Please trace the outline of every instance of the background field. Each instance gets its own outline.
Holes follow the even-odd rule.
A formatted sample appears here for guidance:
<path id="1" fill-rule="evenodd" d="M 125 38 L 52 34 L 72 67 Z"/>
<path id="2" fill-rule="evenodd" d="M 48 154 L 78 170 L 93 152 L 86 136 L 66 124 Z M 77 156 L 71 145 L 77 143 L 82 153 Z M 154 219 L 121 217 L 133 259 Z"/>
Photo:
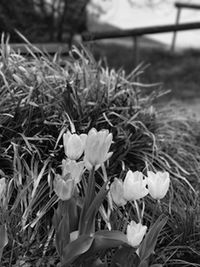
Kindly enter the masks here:
<path id="1" fill-rule="evenodd" d="M 100 59 L 101 56 L 109 67 L 117 69 L 124 68 L 127 73 L 130 73 L 134 68 L 140 64 L 142 64 L 141 68 L 142 72 L 139 78 L 139 82 L 147 84 L 160 83 L 144 90 L 163 90 L 168 92 L 163 97 L 159 98 L 159 103 L 169 104 L 174 106 L 178 105 L 179 107 L 187 110 L 191 114 L 195 114 L 195 116 L 199 117 L 200 111 L 200 106 L 199 102 L 200 98 L 200 77 L 199 73 L 200 63 L 200 50 L 176 50 L 175 52 L 171 52 L 169 47 L 165 46 L 161 43 L 157 43 L 147 38 L 141 38 L 139 42 L 139 47 L 137 57 L 134 51 L 134 44 L 132 38 L 109 40 L 94 43 L 89 45 L 89 49 L 95 54 L 96 59 Z"/>

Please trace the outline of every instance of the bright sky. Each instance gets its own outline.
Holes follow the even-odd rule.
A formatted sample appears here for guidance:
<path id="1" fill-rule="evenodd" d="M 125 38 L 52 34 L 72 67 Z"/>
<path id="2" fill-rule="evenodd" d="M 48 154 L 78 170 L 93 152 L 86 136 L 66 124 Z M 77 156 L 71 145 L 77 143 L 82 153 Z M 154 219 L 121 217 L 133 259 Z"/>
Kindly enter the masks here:
<path id="1" fill-rule="evenodd" d="M 140 27 L 157 25 L 174 24 L 175 22 L 177 11 L 174 5 L 175 0 L 165 0 L 167 1 L 155 0 L 152 2 L 160 2 L 153 8 L 144 4 L 145 0 L 114 0 L 106 1 L 92 0 L 98 4 L 101 3 L 104 8 L 105 13 L 99 17 L 99 21 L 109 23 L 123 29 L 134 28 Z M 179 32 L 177 36 L 177 46 L 186 47 L 200 47 L 200 30 L 189 31 Z M 200 10 L 196 10 L 182 9 L 180 23 L 187 22 L 200 22 Z M 148 35 L 152 38 L 163 42 L 167 44 L 171 44 L 172 38 L 172 33 L 166 33 L 164 34 L 160 34 Z M 180 2 L 195 3 L 200 4 L 200 0 L 192 1 L 186 1 L 180 0 Z M 131 1 L 136 4 L 132 5 L 128 2 Z"/>

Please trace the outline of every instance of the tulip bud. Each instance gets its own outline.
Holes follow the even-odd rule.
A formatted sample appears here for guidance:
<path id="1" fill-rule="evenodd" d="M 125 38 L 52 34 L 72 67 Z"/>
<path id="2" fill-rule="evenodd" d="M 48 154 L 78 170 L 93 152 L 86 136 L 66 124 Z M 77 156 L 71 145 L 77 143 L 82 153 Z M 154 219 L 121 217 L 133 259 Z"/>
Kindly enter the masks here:
<path id="1" fill-rule="evenodd" d="M 110 148 L 112 141 L 112 134 L 107 130 L 102 130 L 98 132 L 96 129 L 92 128 L 89 132 L 86 140 L 85 149 L 85 155 L 84 159 L 86 168 L 90 171 L 94 166 L 96 170 L 97 169 L 112 155 L 112 152 L 108 152 Z"/>
<path id="2" fill-rule="evenodd" d="M 146 187 L 147 184 L 146 179 L 143 179 L 143 175 L 141 172 L 137 171 L 133 172 L 130 170 L 129 170 L 126 175 L 124 182 L 124 198 L 128 201 L 132 201 L 137 200 L 142 198 L 148 194 L 148 190 Z"/>
<path id="3" fill-rule="evenodd" d="M 68 158 L 72 160 L 76 160 L 80 158 L 83 153 L 85 144 L 85 142 L 87 135 L 85 134 L 78 135 L 76 134 L 71 134 L 68 130 L 68 132 L 63 134 L 63 141 L 64 145 L 65 153 Z"/>
<path id="4" fill-rule="evenodd" d="M 151 196 L 153 198 L 157 200 L 164 198 L 169 188 L 170 181 L 169 174 L 168 172 L 159 172 L 155 173 L 151 171 L 148 171 L 147 174 L 147 179 L 148 189 Z"/>
<path id="5" fill-rule="evenodd" d="M 125 205 L 127 201 L 124 198 L 124 193 L 123 184 L 122 180 L 120 180 L 116 178 L 115 178 L 113 182 L 110 187 L 110 190 L 111 196 L 113 200 L 117 206 L 123 206 Z"/>
<path id="6" fill-rule="evenodd" d="M 135 221 L 131 221 L 129 225 L 127 227 L 127 235 L 128 243 L 133 247 L 138 247 L 142 241 L 143 238 L 146 233 L 147 229 L 147 226 L 145 226 L 140 223 L 137 224 Z"/>
<path id="7" fill-rule="evenodd" d="M 68 200 L 73 196 L 75 187 L 75 182 L 70 176 L 70 174 L 68 174 L 68 177 L 64 179 L 63 178 L 63 177 L 57 174 L 54 180 L 54 190 L 57 196 L 63 201 Z"/>
<path id="8" fill-rule="evenodd" d="M 83 175 L 84 165 L 84 161 L 81 161 L 77 162 L 74 160 L 67 159 L 65 160 L 66 159 L 62 160 L 62 176 L 64 177 L 68 174 L 70 173 L 71 174 L 71 178 L 75 181 L 76 184 L 80 182 L 81 178 L 82 173 Z"/>

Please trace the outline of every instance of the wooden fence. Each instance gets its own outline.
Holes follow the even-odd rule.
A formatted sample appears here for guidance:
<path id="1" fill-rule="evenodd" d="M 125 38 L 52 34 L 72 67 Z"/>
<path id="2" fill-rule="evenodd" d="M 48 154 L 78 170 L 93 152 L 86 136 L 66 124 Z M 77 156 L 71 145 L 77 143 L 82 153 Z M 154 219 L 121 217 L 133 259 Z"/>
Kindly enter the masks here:
<path id="1" fill-rule="evenodd" d="M 177 3 L 176 1 L 175 6 L 177 9 L 177 14 L 175 24 L 177 26 L 179 25 L 181 13 L 182 9 L 191 9 L 200 10 L 200 5 L 196 4 L 189 4 L 178 2 Z M 173 52 L 175 48 L 175 44 L 177 35 L 177 30 L 175 30 L 174 33 L 172 41 L 171 49 Z"/>
<path id="2" fill-rule="evenodd" d="M 133 37 L 135 41 L 138 37 L 151 34 L 165 33 L 170 32 L 184 31 L 189 30 L 200 29 L 200 22 L 191 22 L 193 23 L 188 23 L 178 24 L 178 23 L 170 25 L 155 26 L 138 28 L 126 30 L 116 30 L 105 32 L 86 32 L 82 34 L 82 40 L 85 42 L 98 40 L 105 39 L 121 38 L 126 37 Z M 68 45 L 63 43 L 50 43 L 46 44 L 34 44 L 35 48 L 35 50 L 36 54 L 39 50 L 47 52 L 51 54 L 57 52 L 55 51 L 59 51 L 62 53 L 66 53 L 69 49 Z M 24 43 L 21 44 L 19 43 L 17 44 L 11 44 L 11 47 L 16 51 L 20 50 L 22 54 L 28 52 L 26 48 Z"/>
<path id="3" fill-rule="evenodd" d="M 191 23 L 187 23 L 175 25 L 173 24 L 171 25 L 155 26 L 138 28 L 126 30 L 116 30 L 105 32 L 96 32 L 83 33 L 82 37 L 83 41 L 90 41 L 104 39 L 120 38 L 125 37 L 130 37 L 130 36 L 134 37 L 138 37 L 149 34 L 154 34 L 171 32 L 176 31 L 183 31 L 195 29 L 200 29 L 200 22 L 195 22 Z"/>
<path id="4" fill-rule="evenodd" d="M 86 32 L 82 34 L 82 38 L 83 42 L 96 41 L 94 40 L 108 39 L 128 37 L 133 37 L 134 44 L 135 64 L 136 66 L 138 63 L 139 53 L 139 49 L 138 45 L 137 38 L 149 34 L 154 34 L 172 32 L 176 33 L 178 31 L 184 31 L 189 30 L 200 29 L 200 22 L 195 22 L 191 23 L 187 23 L 179 24 L 178 23 L 170 25 L 156 26 L 138 28 L 126 30 L 116 30 L 105 32 Z M 58 43 L 50 43 L 48 44 L 34 44 L 35 48 L 33 53 L 39 53 L 39 49 L 40 51 L 50 53 L 48 54 L 53 54 L 58 51 L 62 54 L 68 53 L 69 49 L 68 44 Z M 27 54 L 28 51 L 25 44 L 11 44 L 11 47 L 16 51 L 20 50 L 21 54 Z M 174 49 L 175 41 L 176 36 L 174 35 L 172 44 L 172 48 Z"/>

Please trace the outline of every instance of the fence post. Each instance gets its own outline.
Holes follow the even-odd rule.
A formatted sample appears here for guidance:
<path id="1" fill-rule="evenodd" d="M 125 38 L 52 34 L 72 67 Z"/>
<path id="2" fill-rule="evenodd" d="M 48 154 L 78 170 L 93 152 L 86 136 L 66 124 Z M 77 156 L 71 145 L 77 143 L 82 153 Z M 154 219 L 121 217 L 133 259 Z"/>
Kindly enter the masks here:
<path id="1" fill-rule="evenodd" d="M 177 33 L 176 29 L 173 34 L 172 43 L 171 47 L 171 51 L 174 52 L 176 39 Z M 181 7 L 176 7 L 178 8 L 177 13 L 176 21 L 175 24 L 178 25 L 180 20 L 181 11 Z"/>
<path id="2" fill-rule="evenodd" d="M 135 62 L 134 66 L 137 67 L 139 60 L 139 51 L 138 40 L 138 36 L 133 36 L 134 47 L 133 48 L 133 60 L 135 60 Z"/>

